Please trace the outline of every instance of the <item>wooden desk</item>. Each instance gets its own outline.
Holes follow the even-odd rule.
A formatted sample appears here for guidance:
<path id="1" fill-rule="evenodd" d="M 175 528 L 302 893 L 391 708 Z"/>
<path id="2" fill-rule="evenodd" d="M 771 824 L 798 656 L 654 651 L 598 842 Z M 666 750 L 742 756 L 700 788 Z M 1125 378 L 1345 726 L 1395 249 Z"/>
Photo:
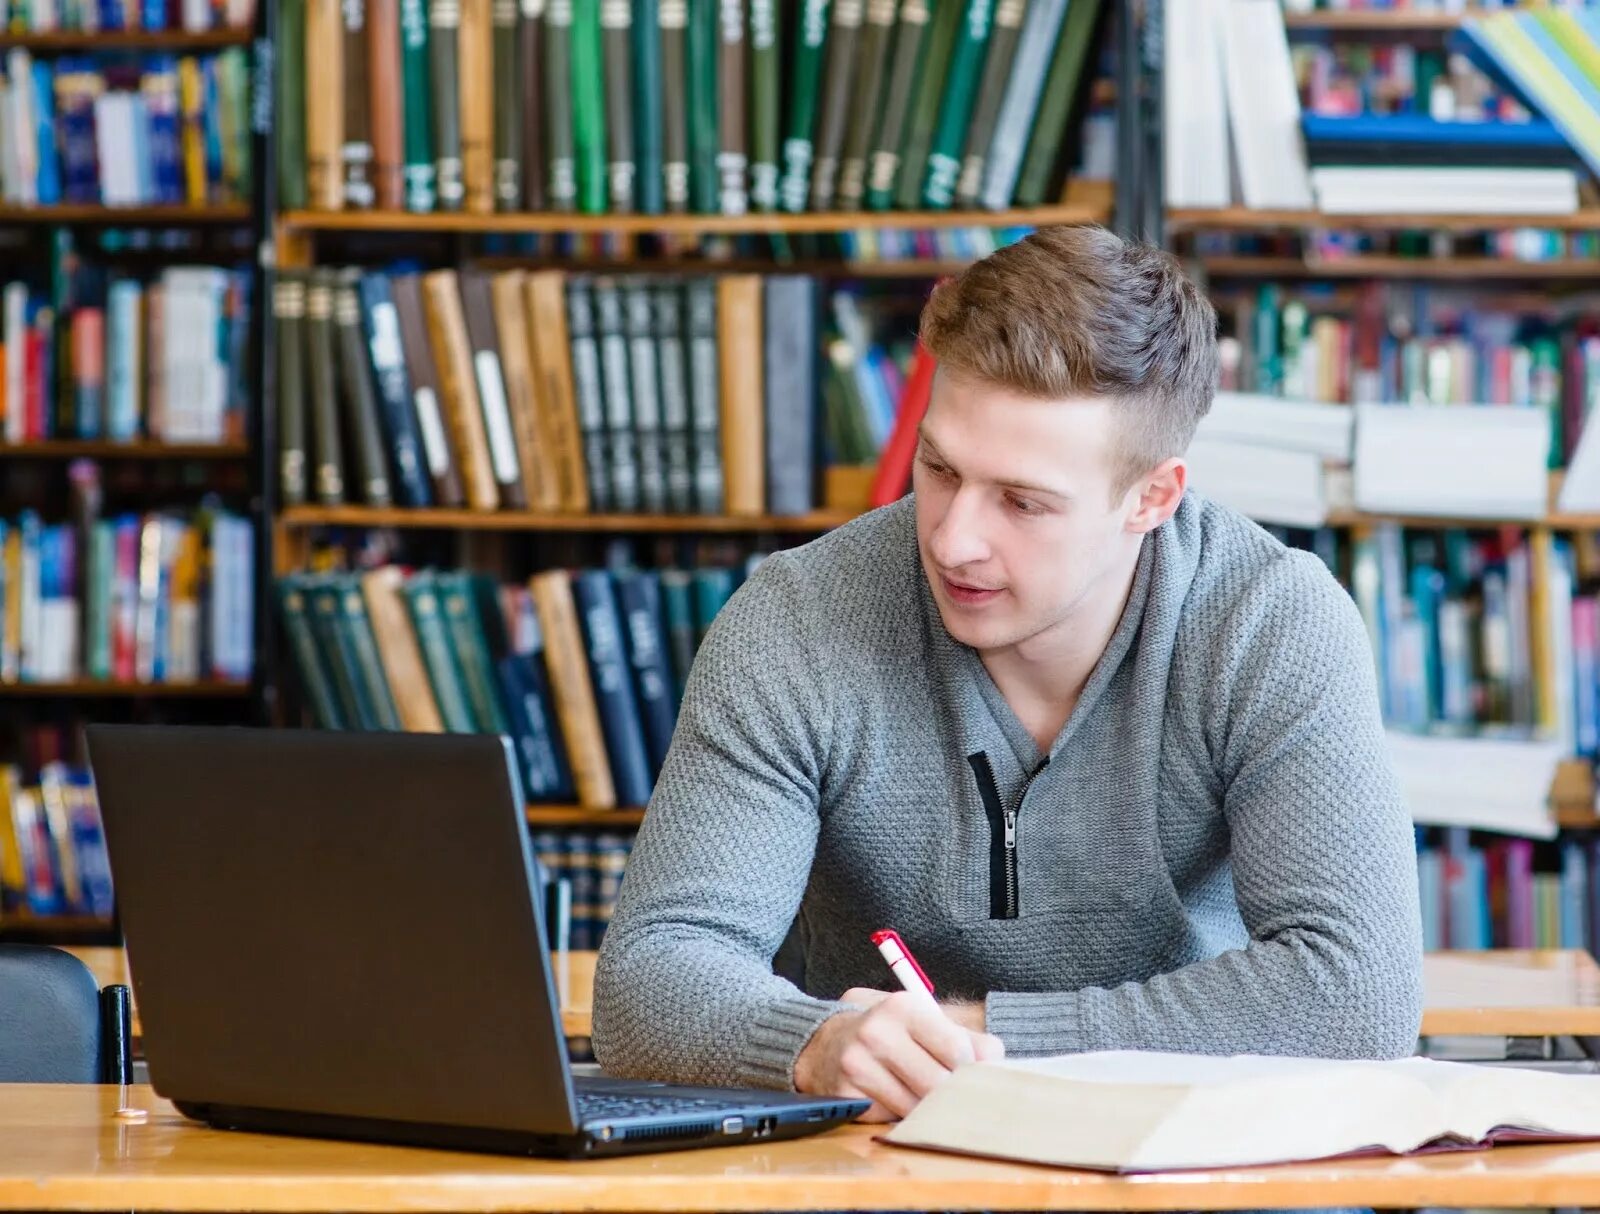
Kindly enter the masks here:
<path id="1" fill-rule="evenodd" d="M 566 988 L 562 1011 L 563 1027 L 567 1037 L 585 1037 L 590 1036 L 593 981 L 596 956 L 595 952 L 571 952 L 565 975 L 554 957 L 558 989 L 564 984 Z M 83 960 L 94 974 L 100 986 L 129 983 L 126 951 L 118 947 L 59 946 Z M 136 1003 L 133 1009 L 133 1036 L 138 1039 L 142 1034 Z"/>
<path id="2" fill-rule="evenodd" d="M 1589 954 L 1580 950 L 1496 950 L 1488 951 L 1448 951 L 1429 954 L 1424 958 L 1424 997 L 1422 1036 L 1475 1035 L 1517 1037 L 1600 1036 L 1600 967 Z"/>
<path id="3" fill-rule="evenodd" d="M 1536 1207 L 1600 1205 L 1600 1145 L 1528 1146 L 1404 1159 L 1368 1159 L 1126 1178 L 920 1152 L 880 1144 L 873 1127 L 854 1126 L 805 1140 L 579 1163 L 566 1163 L 210 1130 L 185 1120 L 145 1087 L 130 1088 L 130 1103 L 151 1113 L 144 1125 L 115 1121 L 117 1088 L 21 1085 L 0 1089 L 0 1210 L 340 1211 L 365 1212 L 657 1211 L 1183 1209 L 1355 1206 Z"/>

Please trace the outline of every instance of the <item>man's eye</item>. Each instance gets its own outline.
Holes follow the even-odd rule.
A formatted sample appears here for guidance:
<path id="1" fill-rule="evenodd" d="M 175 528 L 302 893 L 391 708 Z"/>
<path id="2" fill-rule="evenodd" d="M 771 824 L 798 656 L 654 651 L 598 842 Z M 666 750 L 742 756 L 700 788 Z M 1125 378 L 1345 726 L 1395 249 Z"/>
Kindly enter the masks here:
<path id="1" fill-rule="evenodd" d="M 1017 497 L 1013 495 L 1008 495 L 1008 504 L 1018 513 L 1026 515 L 1034 515 L 1042 512 L 1042 508 L 1038 504 L 1027 499 Z"/>

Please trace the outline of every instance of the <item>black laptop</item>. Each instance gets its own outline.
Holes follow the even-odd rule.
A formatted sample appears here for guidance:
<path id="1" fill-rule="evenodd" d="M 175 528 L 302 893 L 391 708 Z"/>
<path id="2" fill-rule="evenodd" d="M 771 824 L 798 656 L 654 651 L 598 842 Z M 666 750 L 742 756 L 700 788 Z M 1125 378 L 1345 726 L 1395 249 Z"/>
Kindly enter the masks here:
<path id="1" fill-rule="evenodd" d="M 802 1136 L 840 1124 L 864 1112 L 867 1102 L 753 1090 L 697 1088 L 571 1073 L 542 921 L 538 881 L 510 745 L 501 737 L 90 725 L 88 739 L 152 1084 L 186 1115 L 219 1127 L 578 1158 Z"/>

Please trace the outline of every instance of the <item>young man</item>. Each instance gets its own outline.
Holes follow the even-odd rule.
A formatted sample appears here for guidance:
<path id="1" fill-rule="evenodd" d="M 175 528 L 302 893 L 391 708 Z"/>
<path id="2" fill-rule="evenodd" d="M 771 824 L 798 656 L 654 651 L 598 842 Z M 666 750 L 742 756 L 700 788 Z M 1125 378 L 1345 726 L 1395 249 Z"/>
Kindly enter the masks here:
<path id="1" fill-rule="evenodd" d="M 1187 492 L 1183 453 L 1211 401 L 1217 366 L 1213 310 L 1170 256 L 1093 228 L 1041 230 L 936 289 L 922 316 L 921 337 L 940 362 L 915 464 L 914 496 L 765 562 L 719 617 L 696 660 L 671 751 L 636 846 L 596 972 L 594 1046 L 608 1071 L 682 1081 L 783 1087 L 872 1098 L 874 1117 L 902 1116 L 955 1066 L 974 1058 L 1117 1048 L 1394 1058 L 1412 1050 L 1420 1024 L 1420 924 L 1410 821 L 1386 757 L 1369 646 L 1355 606 L 1316 558 L 1287 549 L 1249 521 Z M 899 992 L 868 937 L 881 927 L 896 927 L 934 982 L 943 1010 Z M 794 981 L 772 971 L 787 935 Z"/>

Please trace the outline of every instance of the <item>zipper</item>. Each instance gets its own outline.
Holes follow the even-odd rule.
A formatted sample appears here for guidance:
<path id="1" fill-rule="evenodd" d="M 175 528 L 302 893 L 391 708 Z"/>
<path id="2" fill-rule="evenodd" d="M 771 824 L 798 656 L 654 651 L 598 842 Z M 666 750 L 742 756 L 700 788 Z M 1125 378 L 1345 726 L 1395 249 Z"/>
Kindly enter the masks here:
<path id="1" fill-rule="evenodd" d="M 968 756 L 991 829 L 990 864 L 990 918 L 995 919 L 1016 919 L 1019 913 L 1017 834 L 1020 807 L 1033 781 L 1049 762 L 1047 757 L 1027 779 L 1016 808 L 1003 807 L 991 764 L 985 752 L 977 752 Z"/>

